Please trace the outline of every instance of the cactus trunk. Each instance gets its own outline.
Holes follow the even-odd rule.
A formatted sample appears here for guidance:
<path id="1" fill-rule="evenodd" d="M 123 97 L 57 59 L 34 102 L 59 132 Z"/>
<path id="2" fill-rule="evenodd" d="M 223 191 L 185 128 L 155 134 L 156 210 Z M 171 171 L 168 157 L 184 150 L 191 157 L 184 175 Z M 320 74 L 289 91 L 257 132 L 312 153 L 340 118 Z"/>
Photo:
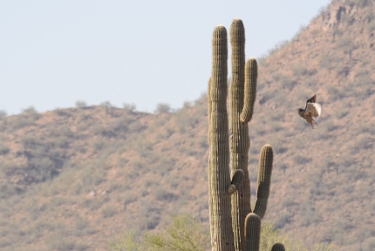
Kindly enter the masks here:
<path id="1" fill-rule="evenodd" d="M 212 42 L 213 46 L 213 53 L 212 74 L 209 83 L 210 87 L 209 94 L 209 108 L 210 112 L 209 119 L 209 143 L 210 147 L 209 156 L 209 201 L 210 219 L 211 243 L 214 251 L 233 251 L 233 235 L 230 206 L 230 195 L 226 191 L 231 182 L 228 168 L 229 162 L 228 122 L 226 106 L 227 90 L 227 33 L 225 27 L 221 26 L 217 26 L 214 31 Z"/>
<path id="2" fill-rule="evenodd" d="M 244 104 L 244 80 L 245 76 L 244 72 L 245 68 L 245 32 L 243 22 L 239 19 L 234 19 L 230 29 L 232 53 L 231 59 L 232 65 L 232 77 L 230 85 L 230 106 L 231 110 L 230 117 L 230 131 L 232 135 L 230 143 L 230 161 L 231 173 L 234 174 L 240 168 L 244 174 L 242 185 L 238 190 L 238 192 L 232 195 L 232 218 L 235 241 L 235 250 L 241 250 L 245 242 L 244 237 L 244 222 L 247 215 L 251 212 L 250 205 L 250 184 L 248 170 L 247 166 L 248 162 L 248 153 L 250 141 L 249 140 L 247 123 L 242 123 L 240 117 Z"/>

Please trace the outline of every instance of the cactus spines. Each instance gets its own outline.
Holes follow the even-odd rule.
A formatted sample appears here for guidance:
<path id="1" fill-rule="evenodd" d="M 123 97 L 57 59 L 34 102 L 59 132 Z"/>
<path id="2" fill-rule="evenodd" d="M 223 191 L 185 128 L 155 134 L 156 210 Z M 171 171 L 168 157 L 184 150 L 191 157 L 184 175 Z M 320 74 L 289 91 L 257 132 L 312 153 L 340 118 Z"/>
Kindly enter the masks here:
<path id="1" fill-rule="evenodd" d="M 266 211 L 268 198 L 269 196 L 270 184 L 273 162 L 273 151 L 270 145 L 267 144 L 262 147 L 260 155 L 259 164 L 258 176 L 257 183 L 257 197 L 256 204 L 254 209 L 254 213 L 258 214 L 261 219 L 262 219 Z"/>
<path id="2" fill-rule="evenodd" d="M 237 169 L 234 174 L 232 178 L 231 185 L 229 186 L 227 190 L 228 194 L 232 194 L 237 191 L 242 184 L 243 182 L 244 174 L 243 170 L 239 169 Z"/>
<path id="3" fill-rule="evenodd" d="M 231 57 L 232 73 L 230 87 L 230 107 L 231 111 L 230 116 L 230 130 L 232 134 L 230 142 L 230 168 L 233 175 L 237 169 L 241 169 L 244 173 L 243 185 L 232 196 L 232 218 L 235 242 L 235 250 L 242 250 L 245 244 L 244 233 L 244 222 L 247 215 L 251 212 L 250 203 L 250 184 L 247 165 L 248 163 L 248 153 L 250 142 L 248 132 L 248 127 L 247 123 L 242 123 L 240 119 L 240 115 L 242 111 L 244 103 L 244 87 L 245 53 L 245 30 L 242 20 L 238 19 L 234 19 L 230 28 L 230 39 L 232 51 Z"/>
<path id="4" fill-rule="evenodd" d="M 238 74 L 240 84 L 243 84 L 244 71 L 245 59 L 245 31 L 243 23 L 241 19 L 236 18 L 232 22 L 230 29 L 230 39 L 232 51 L 232 75 L 234 75 Z"/>
<path id="5" fill-rule="evenodd" d="M 245 220 L 245 230 L 246 242 L 246 246 L 245 250 L 248 251 L 259 251 L 260 236 L 260 232 L 261 228 L 260 218 L 257 214 L 253 213 L 249 213 L 251 214 L 248 214 Z"/>
<path id="6" fill-rule="evenodd" d="M 214 251 L 225 251 L 233 250 L 233 236 L 230 206 L 230 196 L 225 192 L 230 183 L 230 176 L 228 168 L 229 162 L 229 153 L 228 122 L 226 106 L 227 90 L 227 33 L 225 27 L 221 26 L 217 26 L 214 30 L 213 34 L 212 43 L 213 48 L 212 55 L 213 60 L 212 65 L 212 74 L 209 83 L 210 87 L 209 94 L 209 109 L 211 112 L 209 116 L 209 136 L 208 138 L 210 147 L 209 154 L 209 207 L 210 217 L 211 243 Z"/>
<path id="7" fill-rule="evenodd" d="M 222 26 L 215 27 L 212 40 L 212 73 L 209 81 L 208 100 L 208 106 L 209 132 L 208 136 L 209 148 L 208 174 L 209 178 L 209 207 L 212 251 L 230 251 L 259 250 L 260 228 L 260 222 L 266 211 L 269 194 L 270 182 L 273 160 L 273 153 L 270 145 L 266 145 L 261 149 L 258 179 L 257 198 L 254 212 L 251 211 L 250 198 L 250 185 L 248 169 L 248 152 L 250 144 L 248 129 L 248 123 L 252 117 L 256 94 L 257 64 L 255 59 L 251 58 L 245 63 L 245 30 L 241 19 L 234 19 L 230 28 L 232 52 L 231 58 L 232 66 L 232 75 L 229 92 L 230 98 L 230 116 L 228 121 L 226 100 L 227 96 L 227 64 L 228 54 L 226 29 Z"/>
<path id="8" fill-rule="evenodd" d="M 246 123 L 248 123 L 251 119 L 253 114 L 253 110 L 256 97 L 257 77 L 257 62 L 255 58 L 249 58 L 246 63 L 245 66 L 245 72 L 244 101 L 244 105 L 240 116 L 241 122 Z"/>
<path id="9" fill-rule="evenodd" d="M 284 245 L 280 243 L 277 243 L 273 245 L 271 251 L 285 251 Z"/>

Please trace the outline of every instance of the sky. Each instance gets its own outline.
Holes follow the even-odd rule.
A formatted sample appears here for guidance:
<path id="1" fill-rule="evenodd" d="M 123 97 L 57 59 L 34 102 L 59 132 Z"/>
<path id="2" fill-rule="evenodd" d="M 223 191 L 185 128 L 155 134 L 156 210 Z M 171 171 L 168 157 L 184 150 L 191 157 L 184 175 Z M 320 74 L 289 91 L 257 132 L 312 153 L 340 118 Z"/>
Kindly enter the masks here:
<path id="1" fill-rule="evenodd" d="M 263 57 L 280 42 L 291 39 L 303 26 L 307 26 L 312 19 L 318 15 L 320 10 L 329 4 L 330 0 L 268 0 L 264 1 L 238 0 L 157 0 L 34 0 L 0 0 L 0 109 L 9 115 L 21 113 L 25 109 L 32 107 L 41 112 L 62 108 L 74 107 L 77 101 L 83 101 L 90 105 L 98 105 L 107 101 L 120 109 L 125 104 L 134 104 L 137 111 L 153 112 L 158 104 L 165 103 L 174 109 L 181 108 L 184 102 L 191 102 L 199 98 L 206 91 L 211 69 L 211 39 L 214 26 L 221 24 L 229 29 L 231 21 L 235 18 L 243 19 L 246 32 L 246 57 Z"/>

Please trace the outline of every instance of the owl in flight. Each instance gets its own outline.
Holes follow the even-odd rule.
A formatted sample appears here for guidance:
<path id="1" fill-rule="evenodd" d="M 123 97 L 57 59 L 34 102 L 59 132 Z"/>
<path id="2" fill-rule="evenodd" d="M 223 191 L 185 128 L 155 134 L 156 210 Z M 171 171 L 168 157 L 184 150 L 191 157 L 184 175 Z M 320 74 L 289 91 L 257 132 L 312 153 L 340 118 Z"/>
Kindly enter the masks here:
<path id="1" fill-rule="evenodd" d="M 314 120 L 313 118 L 320 116 L 321 112 L 321 105 L 317 103 L 316 102 L 316 93 L 314 96 L 310 98 L 306 101 L 306 105 L 305 109 L 299 108 L 298 110 L 298 114 L 308 122 L 314 130 L 314 124 L 318 125 L 317 124 Z"/>

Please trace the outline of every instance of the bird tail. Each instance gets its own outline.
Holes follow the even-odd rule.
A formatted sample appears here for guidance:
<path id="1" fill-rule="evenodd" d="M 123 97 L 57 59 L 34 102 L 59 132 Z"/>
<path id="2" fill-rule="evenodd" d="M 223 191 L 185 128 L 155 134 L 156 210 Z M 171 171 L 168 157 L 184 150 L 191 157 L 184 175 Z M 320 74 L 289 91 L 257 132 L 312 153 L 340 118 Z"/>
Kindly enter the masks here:
<path id="1" fill-rule="evenodd" d="M 312 120 L 312 124 L 310 125 L 312 125 L 312 129 L 314 129 L 314 125 L 319 126 L 317 122 L 314 120 Z"/>

